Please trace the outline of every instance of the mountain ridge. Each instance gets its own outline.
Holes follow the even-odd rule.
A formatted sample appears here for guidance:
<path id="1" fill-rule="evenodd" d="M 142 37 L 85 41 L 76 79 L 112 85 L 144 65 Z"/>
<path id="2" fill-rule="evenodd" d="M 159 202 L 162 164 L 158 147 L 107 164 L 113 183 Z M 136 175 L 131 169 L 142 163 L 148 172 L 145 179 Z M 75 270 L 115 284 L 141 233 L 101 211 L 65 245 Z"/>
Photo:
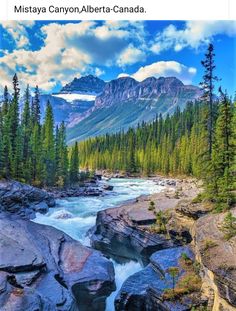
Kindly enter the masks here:
<path id="1" fill-rule="evenodd" d="M 76 140 L 82 140 L 86 138 L 122 130 L 126 130 L 131 126 L 135 127 L 139 123 L 143 121 L 151 121 L 159 113 L 165 114 L 174 112 L 178 105 L 182 110 L 188 101 L 193 101 L 201 96 L 201 91 L 199 87 L 191 85 L 184 85 L 183 82 L 175 77 L 149 77 L 140 82 L 131 77 L 122 77 L 108 82 L 104 85 L 103 92 L 96 97 L 94 105 L 82 114 L 80 116 L 76 125 L 74 122 L 73 126 L 68 125 L 68 141 L 71 143 Z"/>

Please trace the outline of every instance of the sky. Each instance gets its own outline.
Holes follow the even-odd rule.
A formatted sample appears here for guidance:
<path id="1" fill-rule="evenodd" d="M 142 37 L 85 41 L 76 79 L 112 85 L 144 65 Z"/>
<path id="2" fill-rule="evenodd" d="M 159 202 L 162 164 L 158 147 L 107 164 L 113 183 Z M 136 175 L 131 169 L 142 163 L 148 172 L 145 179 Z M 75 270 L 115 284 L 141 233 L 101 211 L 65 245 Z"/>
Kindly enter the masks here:
<path id="1" fill-rule="evenodd" d="M 139 81 L 151 76 L 160 77 L 174 76 L 180 79 L 183 83 L 198 85 L 202 78 L 203 72 L 201 61 L 204 57 L 207 47 L 210 42 L 214 44 L 216 57 L 215 58 L 216 67 L 215 74 L 221 79 L 217 86 L 221 85 L 232 96 L 236 90 L 236 21 L 2 21 L 0 25 L 0 88 L 7 84 L 10 89 L 12 77 L 16 71 L 22 88 L 29 84 L 33 87 L 37 84 L 43 93 L 59 92 L 62 86 L 76 78 L 90 74 L 95 75 L 106 81 L 129 75 Z"/>

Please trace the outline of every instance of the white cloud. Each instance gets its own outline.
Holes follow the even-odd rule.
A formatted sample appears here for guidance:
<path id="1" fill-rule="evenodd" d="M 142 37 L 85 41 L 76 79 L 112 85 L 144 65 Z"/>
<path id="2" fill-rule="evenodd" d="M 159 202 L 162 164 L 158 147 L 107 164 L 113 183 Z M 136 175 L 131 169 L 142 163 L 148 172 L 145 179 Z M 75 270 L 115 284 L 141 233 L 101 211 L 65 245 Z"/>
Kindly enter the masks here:
<path id="1" fill-rule="evenodd" d="M 192 67 L 188 67 L 182 64 L 175 61 L 159 61 L 143 67 L 139 67 L 138 71 L 131 75 L 129 75 L 125 73 L 120 74 L 119 77 L 131 76 L 132 77 L 138 81 L 142 81 L 147 78 L 152 76 L 157 78 L 160 77 L 168 77 L 173 76 L 178 78 L 185 84 L 191 84 L 193 78 L 197 71 L 196 68 Z"/>
<path id="2" fill-rule="evenodd" d="M 12 52 L 6 53 L 0 58 L 0 72 L 2 85 L 9 84 L 14 71 L 18 73 L 19 79 L 24 81 L 24 85 L 28 84 L 33 85 L 37 84 L 45 91 L 50 91 L 50 89 L 59 83 L 63 85 L 76 77 L 89 73 L 100 75 L 104 73 L 99 67 L 100 65 L 107 66 L 114 64 L 121 66 L 139 61 L 143 55 L 141 50 L 130 44 L 131 40 L 142 46 L 139 28 L 142 33 L 142 22 L 125 22 L 121 21 L 113 22 L 106 21 L 102 23 L 91 21 L 83 21 L 79 23 L 71 23 L 61 24 L 54 22 L 41 27 L 41 33 L 44 41 L 42 46 L 36 50 L 32 51 L 24 49 L 19 49 L 19 46 L 28 44 L 25 27 L 32 27 L 32 22 L 16 22 L 4 22 L 3 26 L 14 38 L 18 43 L 18 49 L 16 49 Z M 123 55 L 121 60 L 120 55 Z"/>
<path id="3" fill-rule="evenodd" d="M 133 46 L 133 44 L 130 44 L 120 55 L 117 60 L 117 63 L 120 67 L 124 67 L 126 65 L 130 65 L 136 63 L 140 61 L 145 60 L 145 52 Z"/>
<path id="4" fill-rule="evenodd" d="M 10 35 L 11 35 L 15 42 L 18 48 L 22 48 L 28 45 L 29 44 L 29 40 L 27 30 L 25 29 L 33 27 L 34 23 L 34 21 L 2 21 L 1 24 Z"/>
<path id="5" fill-rule="evenodd" d="M 175 25 L 171 24 L 162 31 L 158 33 L 151 47 L 151 51 L 157 54 L 164 50 L 173 49 L 177 52 L 184 48 L 189 47 L 194 49 L 198 49 L 202 45 L 208 44 L 212 39 L 215 36 L 219 34 L 224 34 L 230 36 L 236 36 L 236 21 L 187 21 L 182 29 L 178 29 Z"/>

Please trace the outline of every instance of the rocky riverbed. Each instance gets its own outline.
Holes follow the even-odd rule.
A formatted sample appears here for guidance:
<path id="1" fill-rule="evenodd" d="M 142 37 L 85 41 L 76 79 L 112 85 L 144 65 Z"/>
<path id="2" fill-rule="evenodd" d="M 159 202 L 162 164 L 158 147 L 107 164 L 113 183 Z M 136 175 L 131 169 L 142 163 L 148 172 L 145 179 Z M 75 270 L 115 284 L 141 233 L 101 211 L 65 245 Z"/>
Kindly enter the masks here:
<path id="1" fill-rule="evenodd" d="M 1 227 L 0 286 L 0 303 L 2 311 L 41 310 L 101 311 L 105 309 L 106 299 L 115 288 L 114 268 L 110 257 L 119 263 L 139 261 L 143 267 L 138 268 L 134 274 L 129 272 L 123 280 L 115 299 L 109 300 L 106 310 L 110 311 L 109 306 L 115 302 L 115 311 L 188 311 L 196 310 L 231 311 L 236 309 L 236 238 L 225 239 L 222 229 L 225 213 L 213 214 L 209 204 L 200 203 L 194 199 L 201 190 L 200 184 L 192 179 L 170 179 L 155 177 L 151 181 L 124 179 L 109 183 L 110 187 L 94 198 L 89 196 L 60 200 L 60 204 L 54 207 L 56 194 L 18 183 L 12 182 L 0 183 L 0 223 Z M 89 227 L 94 221 L 98 210 L 96 224 L 89 232 L 93 249 L 81 244 Z M 30 221 L 38 212 L 47 214 L 41 218 L 37 216 L 40 223 L 48 223 L 63 230 L 63 232 L 48 225 L 43 225 Z M 149 195 L 138 197 L 138 192 L 147 193 L 145 189 L 149 189 Z M 116 269 L 121 273 L 125 266 L 115 264 Z M 128 203 L 114 207 L 128 199 L 133 199 Z M 236 208 L 231 211 L 236 217 Z M 73 239 L 64 232 L 68 233 L 76 239 Z M 141 189 L 144 182 L 146 188 Z M 111 191 L 114 185 L 116 191 Z"/>
<path id="2" fill-rule="evenodd" d="M 117 260 L 137 260 L 148 266 L 131 276 L 125 281 L 116 298 L 115 305 L 117 311 L 147 311 L 163 310 L 167 311 L 182 310 L 197 310 L 230 311 L 236 309 L 235 299 L 236 291 L 236 236 L 226 241 L 221 229 L 225 214 L 215 214 L 211 212 L 212 205 L 199 203 L 194 199 L 200 191 L 200 185 L 194 180 L 176 180 L 172 187 L 165 183 L 166 187 L 163 192 L 146 197 L 142 197 L 134 202 L 115 208 L 100 211 L 97 216 L 96 225 L 91 232 L 91 239 L 93 247 L 103 252 L 108 256 Z M 172 266 L 179 267 L 182 252 L 189 254 L 192 250 L 195 258 L 191 259 L 194 269 L 183 277 L 179 268 L 176 279 L 177 287 L 179 294 L 174 296 L 164 294 L 172 287 L 168 283 L 169 276 L 168 269 Z M 195 288 L 191 284 L 197 283 L 196 279 L 200 283 Z M 150 208 L 150 201 L 154 201 L 154 207 Z M 161 220 L 164 224 L 164 228 L 159 226 Z M 231 211 L 236 215 L 236 208 Z M 162 183 L 161 178 L 157 183 Z"/>
<path id="3" fill-rule="evenodd" d="M 55 206 L 54 197 L 43 190 L 16 182 L 0 182 L 0 225 L 1 229 L 0 236 L 0 305 L 2 311 L 58 310 L 62 311 L 91 310 L 97 311 L 104 310 L 106 299 L 115 288 L 113 264 L 98 251 L 85 247 L 79 242 L 74 240 L 64 233 L 52 227 L 35 223 L 29 220 L 34 217 L 36 212 L 46 213 L 49 207 Z"/>

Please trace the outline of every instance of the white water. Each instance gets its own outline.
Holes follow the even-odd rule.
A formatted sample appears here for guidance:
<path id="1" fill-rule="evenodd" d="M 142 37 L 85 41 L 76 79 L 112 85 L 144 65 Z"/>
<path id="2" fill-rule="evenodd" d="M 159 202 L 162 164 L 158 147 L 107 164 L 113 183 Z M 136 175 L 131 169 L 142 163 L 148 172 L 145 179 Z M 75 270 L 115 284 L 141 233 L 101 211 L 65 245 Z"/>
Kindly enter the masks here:
<path id="1" fill-rule="evenodd" d="M 151 180 L 139 179 L 111 179 L 108 183 L 114 187 L 113 191 L 107 191 L 106 195 L 99 197 L 82 197 L 62 199 L 58 200 L 56 208 L 52 208 L 46 215 L 38 214 L 34 221 L 39 223 L 53 226 L 63 231 L 75 239 L 80 241 L 83 244 L 89 246 L 89 239 L 86 234 L 91 227 L 95 225 L 97 212 L 107 208 L 119 206 L 129 200 L 134 199 L 142 195 L 146 195 L 160 192 L 163 188 Z M 117 290 L 110 295 L 107 300 L 107 311 L 114 311 L 114 300 L 116 295 L 125 279 L 134 273 L 140 270 L 141 268 L 140 264 L 132 261 L 122 265 L 115 262 L 114 263 Z"/>

